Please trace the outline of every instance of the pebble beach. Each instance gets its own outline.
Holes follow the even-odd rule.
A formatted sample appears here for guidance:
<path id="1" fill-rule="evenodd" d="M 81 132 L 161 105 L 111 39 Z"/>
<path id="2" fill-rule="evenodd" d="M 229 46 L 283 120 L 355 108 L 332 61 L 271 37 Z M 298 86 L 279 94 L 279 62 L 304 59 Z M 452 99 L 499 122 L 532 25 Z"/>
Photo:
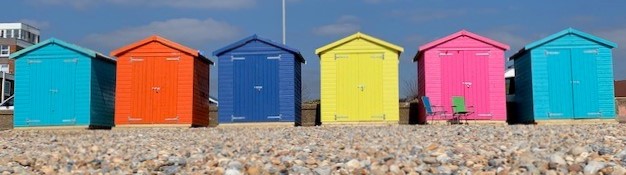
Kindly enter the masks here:
<path id="1" fill-rule="evenodd" d="M 229 175 L 246 174 L 400 174 L 551 174 L 607 174 L 626 175 L 626 125 L 614 124 L 588 125 L 530 125 L 496 126 L 470 125 L 444 125 L 410 126 L 397 125 L 381 126 L 332 126 L 310 127 L 228 127 L 204 128 L 130 128 L 107 130 L 20 130 L 0 131 L 0 174 L 225 174 Z"/>

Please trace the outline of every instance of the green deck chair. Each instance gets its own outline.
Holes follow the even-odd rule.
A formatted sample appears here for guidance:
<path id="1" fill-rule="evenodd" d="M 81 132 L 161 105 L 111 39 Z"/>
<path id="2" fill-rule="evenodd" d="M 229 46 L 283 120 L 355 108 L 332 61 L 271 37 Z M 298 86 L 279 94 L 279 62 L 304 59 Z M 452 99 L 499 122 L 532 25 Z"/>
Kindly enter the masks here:
<path id="1" fill-rule="evenodd" d="M 464 118 L 465 118 L 465 124 L 468 124 L 467 119 L 468 121 L 467 116 L 471 115 L 474 112 L 468 109 L 471 108 L 473 108 L 473 106 L 467 106 L 465 102 L 465 98 L 461 96 L 453 96 L 452 98 L 453 120 L 450 122 L 454 122 L 452 123 L 456 124 L 460 123 L 461 119 Z"/>

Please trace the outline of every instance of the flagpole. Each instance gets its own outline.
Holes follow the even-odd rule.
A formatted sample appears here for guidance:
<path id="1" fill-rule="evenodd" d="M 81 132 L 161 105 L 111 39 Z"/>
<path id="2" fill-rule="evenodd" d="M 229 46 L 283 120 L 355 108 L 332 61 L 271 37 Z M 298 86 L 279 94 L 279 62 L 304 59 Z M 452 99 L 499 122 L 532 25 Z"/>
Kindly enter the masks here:
<path id="1" fill-rule="evenodd" d="M 286 15 L 285 0 L 282 0 L 282 24 L 283 34 L 282 32 L 283 38 L 283 44 L 287 45 L 286 44 Z"/>

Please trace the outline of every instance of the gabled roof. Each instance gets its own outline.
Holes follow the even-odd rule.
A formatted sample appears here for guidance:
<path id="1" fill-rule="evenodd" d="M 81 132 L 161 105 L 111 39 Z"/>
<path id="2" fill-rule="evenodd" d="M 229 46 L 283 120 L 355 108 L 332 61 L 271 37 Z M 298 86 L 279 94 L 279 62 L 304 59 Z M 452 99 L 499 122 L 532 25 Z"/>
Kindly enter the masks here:
<path id="1" fill-rule="evenodd" d="M 344 44 L 356 39 L 364 39 L 377 44 L 394 50 L 400 53 L 404 51 L 405 50 L 401 47 L 382 40 L 362 33 L 358 32 L 354 34 L 334 42 L 319 48 L 314 52 L 318 55 L 319 55 L 323 52 L 325 52 L 340 45 Z"/>
<path id="2" fill-rule="evenodd" d="M 455 33 L 431 42 L 426 44 L 419 47 L 418 52 L 413 59 L 415 62 L 419 57 L 419 55 L 425 51 L 452 40 L 459 37 L 463 36 L 467 36 L 474 39 L 493 46 L 496 47 L 500 48 L 504 50 L 508 50 L 511 48 L 507 45 L 488 38 L 475 34 L 466 30 L 462 30 L 460 31 Z"/>
<path id="3" fill-rule="evenodd" d="M 213 53 L 214 56 L 219 56 L 223 54 L 231 51 L 242 46 L 247 44 L 252 41 L 260 41 L 264 43 L 268 44 L 294 54 L 299 61 L 303 63 L 305 63 L 306 62 L 300 52 L 296 49 L 291 48 L 285 45 L 271 41 L 271 40 L 259 37 L 255 34 L 255 35 L 250 36 L 215 51 Z"/>
<path id="4" fill-rule="evenodd" d="M 537 41 L 534 42 L 527 45 L 518 51 L 517 53 L 510 57 L 510 60 L 517 58 L 527 51 L 538 47 L 555 40 L 561 38 L 561 37 L 569 34 L 573 34 L 578 36 L 595 42 L 606 46 L 607 47 L 612 48 L 616 48 L 617 44 L 607 40 L 598 37 L 578 30 L 571 28 L 569 28 L 564 30 Z"/>
<path id="5" fill-rule="evenodd" d="M 12 54 L 10 56 L 11 59 L 18 59 L 25 54 L 30 53 L 30 52 L 50 44 L 56 44 L 68 49 L 78 52 L 93 58 L 102 58 L 106 60 L 115 61 L 113 62 L 117 61 L 113 58 L 107 56 L 98 52 L 88 49 L 69 43 L 63 41 L 55 38 L 51 38 L 49 39 L 32 46 L 26 48 Z"/>
<path id="6" fill-rule="evenodd" d="M 147 44 L 151 42 L 158 42 L 162 44 L 172 48 L 191 55 L 195 57 L 203 59 L 207 61 L 211 64 L 213 64 L 213 62 L 209 59 L 200 53 L 200 51 L 193 49 L 177 43 L 156 35 L 153 35 L 146 38 L 136 42 L 117 49 L 111 52 L 111 55 L 117 57 L 129 51 L 137 48 Z"/>

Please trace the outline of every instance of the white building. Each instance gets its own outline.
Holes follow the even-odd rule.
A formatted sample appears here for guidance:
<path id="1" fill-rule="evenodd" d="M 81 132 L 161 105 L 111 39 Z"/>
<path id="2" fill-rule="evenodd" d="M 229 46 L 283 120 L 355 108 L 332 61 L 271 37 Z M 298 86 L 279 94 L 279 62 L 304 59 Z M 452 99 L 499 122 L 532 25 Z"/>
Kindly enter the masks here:
<path id="1" fill-rule="evenodd" d="M 0 23 L 0 38 L 11 38 L 19 40 L 17 45 L 23 48 L 39 43 L 40 39 L 40 30 L 37 28 L 24 23 Z"/>
<path id="2" fill-rule="evenodd" d="M 12 104 L 14 79 L 12 74 L 14 69 L 13 60 L 9 59 L 10 54 L 40 42 L 40 30 L 30 25 L 22 23 L 0 23 L 0 87 L 0 110 L 8 109 L 12 109 Z"/>

